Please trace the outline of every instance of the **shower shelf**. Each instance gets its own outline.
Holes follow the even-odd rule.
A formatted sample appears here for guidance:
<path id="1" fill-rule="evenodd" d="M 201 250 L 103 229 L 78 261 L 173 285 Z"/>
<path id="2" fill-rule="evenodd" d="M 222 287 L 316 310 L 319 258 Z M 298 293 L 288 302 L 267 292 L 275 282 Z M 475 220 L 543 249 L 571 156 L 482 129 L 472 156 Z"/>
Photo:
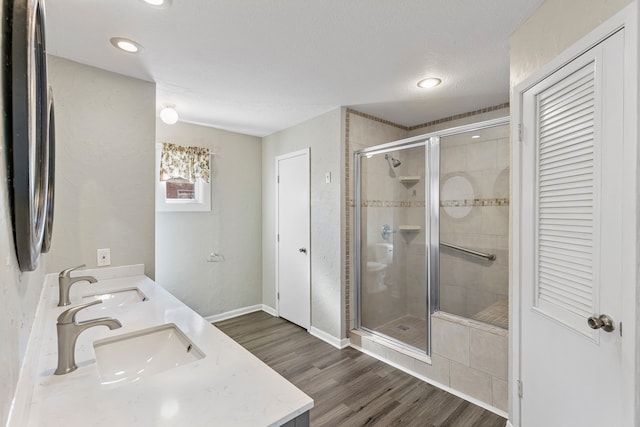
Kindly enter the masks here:
<path id="1" fill-rule="evenodd" d="M 420 232 L 421 228 L 420 226 L 412 225 L 400 225 L 399 227 L 399 231 L 402 232 Z"/>
<path id="2" fill-rule="evenodd" d="M 417 183 L 421 180 L 421 176 L 400 176 L 399 179 L 400 182 L 404 184 L 413 184 Z"/>

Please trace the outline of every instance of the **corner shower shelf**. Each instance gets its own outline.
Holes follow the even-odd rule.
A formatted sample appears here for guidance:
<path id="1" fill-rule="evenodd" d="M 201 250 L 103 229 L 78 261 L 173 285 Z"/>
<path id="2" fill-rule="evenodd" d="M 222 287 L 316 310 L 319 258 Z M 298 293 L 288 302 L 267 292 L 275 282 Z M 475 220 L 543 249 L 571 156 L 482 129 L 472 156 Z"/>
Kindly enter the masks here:
<path id="1" fill-rule="evenodd" d="M 399 231 L 402 232 L 410 232 L 408 233 L 415 232 L 420 232 L 421 228 L 420 226 L 412 225 L 400 225 L 399 227 Z"/>
<path id="2" fill-rule="evenodd" d="M 421 180 L 421 176 L 400 176 L 399 179 L 400 182 L 404 184 L 408 184 L 408 185 L 417 183 Z"/>

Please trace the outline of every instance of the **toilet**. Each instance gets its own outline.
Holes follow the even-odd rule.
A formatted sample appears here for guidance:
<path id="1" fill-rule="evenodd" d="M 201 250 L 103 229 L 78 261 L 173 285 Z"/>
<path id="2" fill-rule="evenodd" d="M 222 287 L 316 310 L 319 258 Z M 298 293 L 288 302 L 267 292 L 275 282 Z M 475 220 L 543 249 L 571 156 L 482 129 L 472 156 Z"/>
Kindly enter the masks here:
<path id="1" fill-rule="evenodd" d="M 369 253 L 373 253 L 374 257 L 374 261 L 368 261 L 366 265 L 366 273 L 367 280 L 365 284 L 365 291 L 371 293 L 377 293 L 387 290 L 387 286 L 385 283 L 385 277 L 388 271 L 388 266 L 393 262 L 393 245 L 389 243 L 378 243 L 373 245 L 369 249 Z"/>

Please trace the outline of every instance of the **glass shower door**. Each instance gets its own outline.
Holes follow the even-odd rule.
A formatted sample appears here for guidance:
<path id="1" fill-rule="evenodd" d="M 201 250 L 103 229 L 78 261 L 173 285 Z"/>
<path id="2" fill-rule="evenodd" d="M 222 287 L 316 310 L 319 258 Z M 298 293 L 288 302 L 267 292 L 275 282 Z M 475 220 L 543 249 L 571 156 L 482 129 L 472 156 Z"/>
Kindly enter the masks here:
<path id="1" fill-rule="evenodd" d="M 400 343 L 423 351 L 427 351 L 427 324 L 426 217 L 426 188 L 425 145 L 405 147 L 390 151 L 361 155 L 359 169 L 360 189 L 360 274 L 359 303 L 360 327 L 386 337 Z"/>
<path id="2" fill-rule="evenodd" d="M 501 125 L 440 137 L 439 212 L 439 307 L 441 311 L 508 329 L 508 267 L 509 215 L 509 125 Z"/>

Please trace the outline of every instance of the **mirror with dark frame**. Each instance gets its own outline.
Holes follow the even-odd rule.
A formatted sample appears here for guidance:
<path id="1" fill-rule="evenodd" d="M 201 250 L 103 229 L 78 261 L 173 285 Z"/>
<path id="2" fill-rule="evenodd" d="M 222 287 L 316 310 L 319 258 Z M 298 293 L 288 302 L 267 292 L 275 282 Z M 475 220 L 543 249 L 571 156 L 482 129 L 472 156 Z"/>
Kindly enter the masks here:
<path id="1" fill-rule="evenodd" d="M 48 124 L 48 148 L 49 152 L 48 165 L 48 177 L 47 198 L 46 219 L 41 253 L 47 253 L 51 246 L 51 242 L 53 226 L 54 203 L 55 181 L 55 114 L 53 96 L 51 89 L 50 88 L 49 93 Z"/>
<path id="2" fill-rule="evenodd" d="M 11 51 L 9 68 L 7 74 L 11 76 L 11 113 L 10 170 L 9 175 L 13 191 L 11 196 L 13 229 L 18 264 L 21 271 L 34 271 L 37 267 L 41 251 L 49 250 L 53 215 L 53 191 L 54 153 L 53 104 L 49 102 L 50 96 L 48 89 L 46 64 L 44 0 L 14 0 L 11 16 Z"/>

